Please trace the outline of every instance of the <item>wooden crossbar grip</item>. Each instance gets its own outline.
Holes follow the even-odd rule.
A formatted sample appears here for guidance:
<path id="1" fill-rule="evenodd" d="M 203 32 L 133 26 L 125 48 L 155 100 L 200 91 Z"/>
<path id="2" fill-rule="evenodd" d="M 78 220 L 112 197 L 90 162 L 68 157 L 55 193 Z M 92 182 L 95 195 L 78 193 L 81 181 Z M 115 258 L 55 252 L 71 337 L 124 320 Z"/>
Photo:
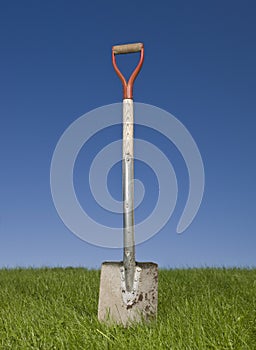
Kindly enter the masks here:
<path id="1" fill-rule="evenodd" d="M 128 44 L 113 46 L 112 49 L 113 53 L 116 54 L 124 54 L 138 52 L 143 48 L 143 44 L 141 43 L 135 43 L 133 44 Z"/>

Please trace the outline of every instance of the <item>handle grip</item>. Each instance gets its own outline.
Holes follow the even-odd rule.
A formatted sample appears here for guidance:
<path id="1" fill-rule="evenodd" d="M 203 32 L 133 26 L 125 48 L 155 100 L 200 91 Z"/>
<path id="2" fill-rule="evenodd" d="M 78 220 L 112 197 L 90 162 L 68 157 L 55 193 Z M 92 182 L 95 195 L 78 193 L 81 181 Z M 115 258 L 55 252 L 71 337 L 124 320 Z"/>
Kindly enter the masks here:
<path id="1" fill-rule="evenodd" d="M 132 99 L 133 97 L 133 85 L 136 78 L 142 66 L 144 59 L 144 45 L 141 43 L 136 43 L 132 44 L 129 44 L 113 46 L 112 49 L 112 60 L 113 66 L 117 74 L 121 80 L 123 87 L 123 99 Z M 135 52 L 140 52 L 140 58 L 139 62 L 137 66 L 134 70 L 129 79 L 127 83 L 125 78 L 119 69 L 116 63 L 116 54 L 123 54 L 132 53 Z"/>
<path id="2" fill-rule="evenodd" d="M 112 50 L 114 54 L 125 54 L 129 53 L 140 52 L 142 50 L 143 46 L 143 44 L 141 43 L 135 43 L 131 44 L 117 45 L 112 47 Z"/>

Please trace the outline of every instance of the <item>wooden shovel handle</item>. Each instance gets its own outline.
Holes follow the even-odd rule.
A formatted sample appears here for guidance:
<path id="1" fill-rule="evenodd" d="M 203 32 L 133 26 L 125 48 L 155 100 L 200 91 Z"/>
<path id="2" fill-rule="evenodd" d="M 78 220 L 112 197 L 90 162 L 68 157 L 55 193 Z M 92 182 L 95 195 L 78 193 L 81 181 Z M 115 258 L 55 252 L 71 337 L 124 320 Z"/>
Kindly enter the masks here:
<path id="1" fill-rule="evenodd" d="M 112 47 L 112 50 L 114 54 L 124 54 L 138 52 L 142 50 L 143 46 L 143 44 L 141 43 L 135 43 L 131 44 L 117 45 Z"/>
<path id="2" fill-rule="evenodd" d="M 137 43 L 135 44 L 129 44 L 113 46 L 112 49 L 112 60 L 113 66 L 122 83 L 123 87 L 123 99 L 132 99 L 133 97 L 133 85 L 136 78 L 142 66 L 144 59 L 144 45 L 141 43 Z M 140 58 L 139 62 L 137 66 L 134 70 L 129 79 L 127 83 L 125 78 L 119 69 L 116 63 L 116 54 L 123 54 L 132 53 L 135 52 L 140 52 Z"/>

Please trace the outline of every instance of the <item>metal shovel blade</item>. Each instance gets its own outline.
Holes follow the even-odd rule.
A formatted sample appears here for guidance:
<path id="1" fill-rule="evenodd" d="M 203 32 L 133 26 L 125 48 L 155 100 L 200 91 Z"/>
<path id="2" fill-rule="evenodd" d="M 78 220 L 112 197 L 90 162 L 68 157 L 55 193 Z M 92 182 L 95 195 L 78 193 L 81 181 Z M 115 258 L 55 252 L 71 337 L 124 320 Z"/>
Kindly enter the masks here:
<path id="1" fill-rule="evenodd" d="M 148 262 L 136 263 L 133 288 L 129 293 L 125 287 L 125 279 L 123 262 L 103 262 L 101 269 L 100 288 L 98 310 L 98 319 L 109 324 L 122 324 L 126 326 L 135 322 L 149 321 L 156 318 L 157 313 L 158 291 L 158 267 L 156 263 Z"/>

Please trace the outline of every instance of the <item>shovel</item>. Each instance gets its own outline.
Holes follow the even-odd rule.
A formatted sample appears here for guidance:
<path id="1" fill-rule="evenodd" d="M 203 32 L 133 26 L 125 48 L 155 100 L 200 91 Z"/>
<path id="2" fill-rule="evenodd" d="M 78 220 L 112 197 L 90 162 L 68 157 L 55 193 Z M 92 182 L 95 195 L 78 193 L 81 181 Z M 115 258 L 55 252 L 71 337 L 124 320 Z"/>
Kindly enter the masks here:
<path id="1" fill-rule="evenodd" d="M 113 46 L 112 51 L 112 61 L 114 68 L 122 83 L 123 87 L 123 144 L 122 167 L 123 205 L 123 239 L 124 245 L 122 262 L 104 262 L 101 267 L 100 290 L 99 294 L 98 315 L 98 319 L 103 322 L 122 324 L 126 326 L 135 322 L 144 322 L 155 318 L 157 311 L 158 289 L 158 271 L 157 264 L 149 262 L 135 262 L 134 216 L 134 167 L 133 132 L 134 125 L 133 100 L 133 84 L 142 66 L 144 58 L 144 45 L 141 43 Z M 140 52 L 140 60 L 127 82 L 116 63 L 116 55 L 123 54 L 133 53 Z"/>

